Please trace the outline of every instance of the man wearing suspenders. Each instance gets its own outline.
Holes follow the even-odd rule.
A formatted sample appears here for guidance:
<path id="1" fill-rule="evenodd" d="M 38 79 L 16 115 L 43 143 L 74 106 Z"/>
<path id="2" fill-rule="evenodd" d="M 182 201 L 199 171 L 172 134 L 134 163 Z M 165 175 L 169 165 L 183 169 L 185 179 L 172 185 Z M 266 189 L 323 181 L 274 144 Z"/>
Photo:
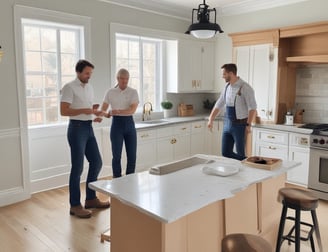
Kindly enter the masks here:
<path id="1" fill-rule="evenodd" d="M 252 87 L 238 76 L 237 75 L 237 65 L 230 63 L 232 64 L 226 64 L 221 67 L 223 77 L 227 84 L 224 91 L 221 94 L 214 106 L 209 117 L 208 128 L 211 130 L 213 126 L 213 121 L 218 114 L 225 108 L 225 115 L 223 132 L 222 137 L 222 155 L 226 157 L 241 160 L 245 159 L 245 149 L 246 133 L 251 132 L 251 122 L 255 119 L 257 106 L 254 91 Z M 234 152 L 234 144 L 235 146 L 236 152 Z"/>

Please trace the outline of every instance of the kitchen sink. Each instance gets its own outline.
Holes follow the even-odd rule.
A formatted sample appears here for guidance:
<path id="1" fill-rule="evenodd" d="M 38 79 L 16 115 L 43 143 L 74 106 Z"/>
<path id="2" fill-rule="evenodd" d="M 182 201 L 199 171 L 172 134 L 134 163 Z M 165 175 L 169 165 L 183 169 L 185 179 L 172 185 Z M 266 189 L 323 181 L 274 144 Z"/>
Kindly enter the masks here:
<path id="1" fill-rule="evenodd" d="M 145 124 L 157 124 L 166 123 L 170 121 L 163 119 L 155 119 L 157 120 L 154 120 L 142 121 L 138 123 Z"/>

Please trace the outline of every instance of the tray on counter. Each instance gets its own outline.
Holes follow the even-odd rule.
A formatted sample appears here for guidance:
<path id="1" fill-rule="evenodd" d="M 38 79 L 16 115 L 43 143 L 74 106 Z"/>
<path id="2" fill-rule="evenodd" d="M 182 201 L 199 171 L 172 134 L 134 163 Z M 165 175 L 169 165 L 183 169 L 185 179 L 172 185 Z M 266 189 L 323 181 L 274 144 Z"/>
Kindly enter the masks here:
<path id="1" fill-rule="evenodd" d="M 282 161 L 281 159 L 265 157 L 257 156 L 252 156 L 243 160 L 242 163 L 248 166 L 255 168 L 263 169 L 268 170 L 272 170 L 279 167 L 282 163 Z"/>

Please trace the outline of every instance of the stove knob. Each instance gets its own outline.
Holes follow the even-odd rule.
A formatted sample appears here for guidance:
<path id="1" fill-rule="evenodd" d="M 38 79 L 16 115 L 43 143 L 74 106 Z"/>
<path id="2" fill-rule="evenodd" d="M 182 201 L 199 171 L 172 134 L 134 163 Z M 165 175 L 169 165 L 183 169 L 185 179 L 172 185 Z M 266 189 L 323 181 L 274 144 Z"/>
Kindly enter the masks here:
<path id="1" fill-rule="evenodd" d="M 325 140 L 323 139 L 322 138 L 319 142 L 319 144 L 323 145 L 324 143 L 325 145 Z"/>
<path id="2" fill-rule="evenodd" d="M 318 139 L 314 138 L 316 139 L 313 139 L 313 143 L 316 144 L 318 143 Z"/>

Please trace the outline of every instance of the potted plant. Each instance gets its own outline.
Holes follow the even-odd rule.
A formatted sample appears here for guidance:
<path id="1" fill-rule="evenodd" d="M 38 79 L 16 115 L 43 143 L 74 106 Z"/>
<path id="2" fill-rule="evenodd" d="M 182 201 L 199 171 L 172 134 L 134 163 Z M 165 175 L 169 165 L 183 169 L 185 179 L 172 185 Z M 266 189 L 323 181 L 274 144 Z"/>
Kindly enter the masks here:
<path id="1" fill-rule="evenodd" d="M 172 110 L 173 104 L 171 101 L 165 100 L 161 102 L 161 107 L 163 108 L 164 112 L 164 118 L 167 118 L 168 116 L 168 112 L 171 108 Z"/>

